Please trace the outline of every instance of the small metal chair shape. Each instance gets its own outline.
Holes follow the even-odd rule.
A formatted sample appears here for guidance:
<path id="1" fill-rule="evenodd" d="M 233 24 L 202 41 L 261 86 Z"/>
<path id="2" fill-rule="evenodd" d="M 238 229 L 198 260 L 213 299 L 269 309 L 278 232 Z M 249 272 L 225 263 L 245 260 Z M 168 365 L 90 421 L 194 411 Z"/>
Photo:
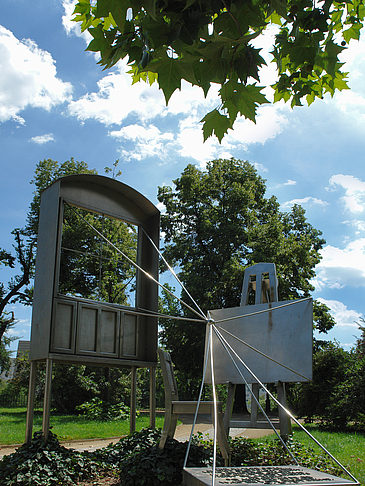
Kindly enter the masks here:
<path id="1" fill-rule="evenodd" d="M 173 438 L 177 423 L 178 417 L 182 415 L 194 415 L 198 404 L 198 401 L 181 401 L 178 397 L 178 393 L 173 364 L 169 353 L 159 348 L 158 351 L 163 378 L 165 393 L 165 412 L 163 429 L 159 445 L 160 449 L 164 448 L 166 441 L 168 437 Z M 218 401 L 217 406 L 217 442 L 227 467 L 230 460 L 229 443 L 225 434 L 223 422 L 222 403 Z M 214 401 L 202 401 L 199 405 L 199 413 L 213 416 L 214 410 Z"/>
<path id="2" fill-rule="evenodd" d="M 259 304 L 273 302 L 278 302 L 278 286 L 276 272 L 276 268 L 274 263 L 259 263 L 245 269 L 242 289 L 240 306 L 246 306 L 252 304 Z M 236 385 L 229 382 L 227 400 L 224 418 L 225 431 L 228 437 L 230 428 L 240 427 L 251 428 L 271 428 L 268 422 L 258 420 L 258 407 L 255 400 L 251 398 L 251 410 L 249 420 L 232 420 L 232 414 Z M 291 423 L 284 411 L 279 406 L 279 422 L 280 432 L 282 436 L 286 436 L 291 433 Z M 278 400 L 286 407 L 286 400 L 285 387 L 284 383 L 277 382 Z M 256 383 L 252 383 L 252 392 L 257 399 L 259 398 L 259 385 Z"/>

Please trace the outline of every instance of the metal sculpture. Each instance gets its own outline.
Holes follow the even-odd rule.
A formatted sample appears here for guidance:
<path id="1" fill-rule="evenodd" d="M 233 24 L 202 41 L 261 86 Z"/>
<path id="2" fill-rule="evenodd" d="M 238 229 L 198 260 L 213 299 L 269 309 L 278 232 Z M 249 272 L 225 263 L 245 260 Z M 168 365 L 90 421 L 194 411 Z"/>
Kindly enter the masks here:
<path id="1" fill-rule="evenodd" d="M 281 402 L 285 407 L 285 383 L 310 381 L 312 377 L 312 299 L 278 302 L 278 291 L 275 265 L 271 263 L 260 263 L 245 269 L 241 301 L 242 306 L 209 311 L 210 315 L 226 340 L 244 360 L 249 369 L 254 370 L 263 383 L 276 383 Z M 228 435 L 230 427 L 271 428 L 270 422 L 257 420 L 257 405 L 255 400 L 251 398 L 251 413 L 249 419 L 241 418 L 231 419 L 232 408 L 236 384 L 250 383 L 252 392 L 257 399 L 259 395 L 258 384 L 249 371 L 239 363 L 237 368 L 233 366 L 231 358 L 225 351 L 217 335 L 213 335 L 213 353 L 215 357 L 215 383 L 228 383 L 228 394 L 225 418 L 225 427 Z M 281 436 L 287 436 L 290 432 L 290 422 L 279 407 L 279 424 Z M 206 381 L 210 383 L 210 368 L 208 367 Z"/>
<path id="2" fill-rule="evenodd" d="M 96 175 L 79 175 L 61 178 L 44 191 L 41 198 L 30 355 L 31 364 L 26 431 L 26 441 L 31 439 L 37 362 L 46 361 L 46 376 L 43 418 L 43 435 L 47 438 L 48 432 L 53 362 L 82 363 L 105 366 L 126 366 L 132 369 L 131 404 L 131 430 L 134 430 L 136 401 L 136 367 L 150 367 L 150 424 L 154 426 L 155 404 L 155 369 L 157 358 L 157 318 L 175 319 L 206 325 L 207 331 L 203 375 L 184 463 L 184 485 L 195 485 L 215 484 L 217 435 L 219 410 L 214 384 L 224 382 L 252 384 L 263 388 L 280 409 L 300 427 L 351 477 L 351 481 L 321 478 L 321 484 L 359 484 L 355 478 L 309 433 L 280 400 L 273 396 L 264 383 L 272 381 L 307 381 L 311 375 L 311 298 L 277 303 L 276 273 L 266 266 L 257 268 L 254 280 L 248 270 L 243 286 L 241 306 L 237 308 L 216 310 L 205 314 L 159 251 L 159 212 L 152 203 L 132 188 L 117 181 Z M 99 259 L 99 278 L 95 272 L 88 276 L 88 293 L 73 284 L 86 276 L 80 270 L 84 261 L 95 256 L 83 247 L 89 245 L 89 237 L 79 247 L 64 244 L 64 215 L 74 213 L 92 233 L 90 237 L 103 242 L 127 263 L 125 268 L 115 265 L 117 274 L 122 269 L 130 279 L 118 289 L 127 294 L 132 302 L 120 301 L 104 301 L 103 254 L 100 246 Z M 213 466 L 208 480 L 199 476 L 200 472 L 186 468 L 192 438 L 205 382 L 212 384 L 214 435 Z M 133 224 L 137 240 L 134 258 L 121 249 L 116 241 L 97 225 L 105 218 L 114 218 L 122 222 L 126 231 Z M 195 314 L 196 318 L 176 317 L 158 313 L 158 286 L 162 288 Z M 158 260 L 160 256 L 190 300 L 191 306 L 175 295 L 158 281 Z M 295 464 L 294 469 L 300 466 L 260 404 L 255 388 L 251 391 L 252 399 L 270 424 Z M 62 260 L 69 251 L 78 256 L 72 265 Z M 301 359 L 289 351 L 292 346 L 300 349 Z M 84 211 L 97 215 L 96 218 L 85 215 Z M 72 272 L 65 280 L 62 276 L 68 271 Z M 134 281 L 129 293 L 125 289 Z M 249 305 L 253 294 L 255 305 Z M 131 273 L 131 267 L 135 268 L 135 274 Z M 236 477 L 235 484 L 241 484 Z M 230 484 L 230 478 L 223 483 Z M 316 477 L 311 484 L 316 484 Z"/>
<path id="3" fill-rule="evenodd" d="M 48 437 L 52 368 L 53 362 L 128 367 L 132 370 L 131 416 L 131 430 L 135 423 L 136 367 L 149 367 L 151 371 L 151 422 L 154 423 L 154 371 L 157 361 L 157 318 L 155 314 L 158 310 L 158 256 L 155 250 L 159 245 L 159 211 L 149 200 L 132 188 L 118 181 L 101 176 L 88 174 L 63 177 L 57 180 L 42 193 L 41 197 L 30 351 L 31 366 L 26 434 L 26 441 L 30 440 L 32 432 L 34 397 L 37 362 L 46 361 L 46 379 L 43 422 L 43 434 Z M 111 301 L 105 297 L 104 287 L 108 284 L 105 265 L 106 260 L 113 270 L 126 275 L 127 283 L 119 289 L 119 300 Z M 134 260 L 117 247 L 119 235 L 128 236 L 129 231 L 135 233 L 132 239 L 135 243 Z M 76 235 L 72 232 L 72 223 L 81 228 Z M 111 228 L 107 237 L 103 231 L 105 224 Z M 134 281 L 127 293 L 130 274 Z M 119 263 L 118 257 L 127 261 L 127 265 Z M 114 254 L 107 253 L 104 243 Z"/>

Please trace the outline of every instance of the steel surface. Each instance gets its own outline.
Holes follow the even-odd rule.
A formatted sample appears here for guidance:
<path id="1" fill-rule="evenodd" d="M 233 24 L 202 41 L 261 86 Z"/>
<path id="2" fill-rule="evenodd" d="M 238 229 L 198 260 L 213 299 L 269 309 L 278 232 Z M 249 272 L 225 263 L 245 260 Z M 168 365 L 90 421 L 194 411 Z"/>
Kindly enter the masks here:
<path id="1" fill-rule="evenodd" d="M 294 301 L 276 302 L 209 311 L 211 317 L 215 322 L 223 319 L 236 318 L 221 323 L 217 323 L 223 336 L 247 365 L 258 377 L 264 383 L 309 381 L 312 377 L 312 300 Z M 233 364 L 231 359 L 214 333 L 213 334 L 213 350 L 215 365 L 215 383 L 245 383 Z M 263 356 L 223 331 L 225 330 L 287 367 L 285 368 Z M 241 364 L 237 363 L 248 383 L 255 383 L 255 379 Z M 209 365 L 205 382 L 211 383 L 211 371 Z M 271 310 L 284 304 L 296 302 L 297 303 L 286 307 Z M 268 310 L 268 312 L 250 315 L 263 310 Z M 304 376 L 298 375 L 286 368 L 296 371 Z"/>

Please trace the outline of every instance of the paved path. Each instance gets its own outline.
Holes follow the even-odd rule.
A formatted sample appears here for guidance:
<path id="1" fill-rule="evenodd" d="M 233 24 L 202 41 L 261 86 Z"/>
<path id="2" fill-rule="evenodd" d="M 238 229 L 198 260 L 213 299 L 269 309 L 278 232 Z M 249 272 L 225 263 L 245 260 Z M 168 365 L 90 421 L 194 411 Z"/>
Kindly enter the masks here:
<path id="1" fill-rule="evenodd" d="M 75 449 L 81 451 L 87 450 L 90 451 L 104 447 L 111 443 L 116 443 L 121 437 L 112 437 L 114 438 L 102 439 L 87 439 L 75 441 L 62 441 L 61 444 L 66 447 Z M 272 434 L 272 430 L 258 429 L 248 429 L 238 428 L 236 429 L 231 429 L 230 434 L 231 437 L 259 438 Z M 177 426 L 174 438 L 182 442 L 189 440 L 192 425 L 189 423 L 183 423 Z M 194 429 L 194 433 L 199 432 L 203 433 L 203 435 L 207 435 L 209 438 L 213 438 L 214 431 L 211 423 L 202 423 L 197 423 Z M 0 457 L 13 453 L 21 445 L 0 445 Z"/>

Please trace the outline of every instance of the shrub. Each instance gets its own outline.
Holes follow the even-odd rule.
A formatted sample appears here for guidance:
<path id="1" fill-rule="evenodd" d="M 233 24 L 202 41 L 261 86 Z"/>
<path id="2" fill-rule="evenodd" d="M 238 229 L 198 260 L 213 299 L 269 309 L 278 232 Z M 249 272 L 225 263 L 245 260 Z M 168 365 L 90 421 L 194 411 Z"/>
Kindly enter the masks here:
<path id="1" fill-rule="evenodd" d="M 161 431 L 157 429 L 151 429 L 147 428 L 142 430 L 139 432 L 135 432 L 129 436 L 123 438 L 114 444 L 112 443 L 105 447 L 88 453 L 91 458 L 104 464 L 106 464 L 113 468 L 117 468 L 121 460 L 132 453 L 138 453 L 158 444 L 160 439 Z"/>
<path id="2" fill-rule="evenodd" d="M 130 412 L 130 408 L 123 404 L 118 404 L 112 405 L 108 403 L 103 402 L 100 398 L 96 397 L 80 405 L 76 406 L 76 410 L 79 414 L 84 416 L 89 419 L 94 420 L 100 420 L 104 421 L 111 420 L 128 419 Z"/>
<path id="3" fill-rule="evenodd" d="M 167 439 L 164 449 L 160 449 L 157 443 L 148 447 L 144 447 L 137 452 L 125 456 L 119 464 L 120 479 L 123 486 L 176 486 L 182 482 L 182 473 L 187 444 L 179 442 L 173 439 Z M 188 467 L 203 467 L 209 465 L 209 456 L 205 448 L 192 443 L 189 455 Z"/>
<path id="4" fill-rule="evenodd" d="M 84 453 L 80 453 L 72 449 L 67 449 L 59 444 L 57 437 L 50 432 L 46 443 L 40 431 L 36 432 L 30 443 L 22 446 L 14 453 L 3 457 L 0 463 L 0 468 L 1 486 L 44 486 L 75 485 L 77 481 L 89 478 L 101 470 L 99 465 Z"/>

